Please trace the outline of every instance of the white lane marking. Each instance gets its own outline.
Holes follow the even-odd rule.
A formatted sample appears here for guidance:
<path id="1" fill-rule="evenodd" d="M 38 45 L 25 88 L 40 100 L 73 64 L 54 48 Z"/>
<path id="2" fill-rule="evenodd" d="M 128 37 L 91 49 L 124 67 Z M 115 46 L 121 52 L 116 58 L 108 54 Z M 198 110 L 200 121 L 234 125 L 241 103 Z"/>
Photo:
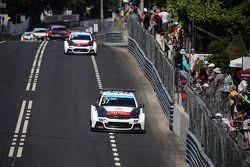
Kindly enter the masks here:
<path id="1" fill-rule="evenodd" d="M 116 161 L 120 161 L 120 159 L 116 157 L 113 159 Z"/>
<path id="2" fill-rule="evenodd" d="M 13 136 L 12 142 L 10 148 L 8 156 L 11 157 L 16 157 L 20 158 L 22 156 L 23 148 L 25 140 L 28 127 L 28 125 L 31 113 L 33 102 L 32 100 L 26 101 L 27 100 L 23 100 L 18 119 L 15 131 L 15 133 Z M 22 129 L 21 133 L 20 130 L 20 129 Z M 14 150 L 18 149 L 17 150 L 17 151 Z"/>
<path id="3" fill-rule="evenodd" d="M 0 44 L 7 42 L 5 41 L 0 41 Z"/>
<path id="4" fill-rule="evenodd" d="M 23 147 L 18 147 L 17 157 L 20 158 L 22 155 Z"/>
<path id="5" fill-rule="evenodd" d="M 13 157 L 15 149 L 15 148 L 16 147 L 12 146 L 9 151 L 8 157 Z"/>
<path id="6" fill-rule="evenodd" d="M 96 76 L 97 81 L 99 89 L 102 89 L 102 82 L 101 81 L 99 72 L 96 61 L 94 56 L 91 56 L 92 61 L 94 68 L 94 69 Z"/>
<path id="7" fill-rule="evenodd" d="M 25 134 L 26 134 L 29 121 L 27 120 L 24 121 L 23 129 L 22 133 Z"/>
<path id="8" fill-rule="evenodd" d="M 47 40 L 46 42 L 42 42 L 39 47 L 36 53 L 36 55 L 34 59 L 30 74 L 28 82 L 26 87 L 26 91 L 30 91 L 31 88 L 31 91 L 35 91 L 36 89 L 38 78 L 39 74 L 42 61 L 43 56 L 46 46 L 48 42 Z"/>
<path id="9" fill-rule="evenodd" d="M 31 110 L 33 103 L 32 99 L 31 101 L 30 99 L 28 105 L 28 110 Z"/>
<path id="10" fill-rule="evenodd" d="M 44 41 L 43 43 L 41 43 L 36 53 L 36 55 L 34 59 L 30 74 L 27 86 L 26 87 L 26 91 L 29 91 L 31 84 L 34 72 L 34 71 L 36 67 L 37 60 L 39 56 L 40 51 L 43 45 L 44 45 Z"/>
<path id="11" fill-rule="evenodd" d="M 40 69 L 42 61 L 43 56 L 46 46 L 48 42 L 46 40 L 45 44 L 44 44 L 40 54 L 39 60 L 36 71 L 34 78 L 32 89 L 32 91 L 35 91 L 36 89 L 38 78 L 40 71 Z"/>
<path id="12" fill-rule="evenodd" d="M 115 153 L 114 151 L 113 156 L 118 157 L 119 155 L 116 151 Z"/>
<path id="13" fill-rule="evenodd" d="M 116 167 L 120 167 L 121 165 L 119 156 L 117 147 L 115 139 L 114 133 L 110 132 L 109 135 L 112 149 L 115 165 Z M 94 56 L 91 56 L 92 62 L 94 69 L 96 77 L 97 82 L 99 89 L 102 89 L 103 88 L 102 85 L 101 79 L 97 64 Z"/>
<path id="14" fill-rule="evenodd" d="M 22 103 L 22 105 L 18 119 L 17 125 L 16 126 L 15 133 L 19 133 L 20 128 L 23 116 L 24 110 L 26 105 L 26 101 L 25 99 Z"/>
<path id="15" fill-rule="evenodd" d="M 121 165 L 121 163 L 115 163 L 115 167 L 116 166 L 120 167 Z"/>

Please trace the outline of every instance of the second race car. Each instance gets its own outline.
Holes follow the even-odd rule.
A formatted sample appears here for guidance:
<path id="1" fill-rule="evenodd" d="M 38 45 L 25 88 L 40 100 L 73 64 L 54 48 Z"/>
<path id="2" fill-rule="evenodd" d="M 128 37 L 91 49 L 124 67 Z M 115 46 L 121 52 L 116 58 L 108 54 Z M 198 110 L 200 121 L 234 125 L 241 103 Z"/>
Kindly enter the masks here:
<path id="1" fill-rule="evenodd" d="M 68 40 L 64 41 L 64 52 L 66 55 L 69 54 L 91 54 L 96 55 L 97 53 L 97 44 L 95 38 L 93 38 L 91 34 L 86 32 L 72 32 Z"/>

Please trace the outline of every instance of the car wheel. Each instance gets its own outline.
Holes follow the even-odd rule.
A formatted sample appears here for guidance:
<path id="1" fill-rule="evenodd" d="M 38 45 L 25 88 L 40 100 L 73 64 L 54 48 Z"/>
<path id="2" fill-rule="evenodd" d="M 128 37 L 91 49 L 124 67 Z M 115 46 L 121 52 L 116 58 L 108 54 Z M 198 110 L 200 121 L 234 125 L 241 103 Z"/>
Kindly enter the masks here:
<path id="1" fill-rule="evenodd" d="M 95 131 L 95 128 L 92 128 L 91 125 L 92 123 L 90 119 L 90 125 L 89 123 L 90 129 L 91 131 Z"/>
<path id="2" fill-rule="evenodd" d="M 68 51 L 65 52 L 64 50 L 64 53 L 65 55 L 69 55 Z"/>

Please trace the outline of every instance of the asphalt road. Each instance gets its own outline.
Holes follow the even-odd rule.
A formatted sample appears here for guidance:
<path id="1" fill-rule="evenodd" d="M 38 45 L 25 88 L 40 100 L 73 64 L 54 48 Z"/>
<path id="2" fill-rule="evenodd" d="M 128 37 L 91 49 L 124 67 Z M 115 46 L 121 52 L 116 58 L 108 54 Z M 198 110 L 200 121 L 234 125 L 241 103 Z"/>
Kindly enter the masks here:
<path id="1" fill-rule="evenodd" d="M 126 48 L 117 48 L 98 45 L 98 56 L 94 57 L 88 56 L 65 56 L 63 53 L 63 45 L 62 41 L 41 42 L 32 43 L 26 42 L 12 41 L 8 42 L 0 43 L 0 110 L 1 114 L 0 119 L 0 167 L 80 167 L 84 166 L 91 167 L 110 167 L 114 166 L 135 167 L 179 167 L 186 166 L 185 159 L 185 145 L 168 128 L 165 117 L 162 111 L 148 80 L 143 75 L 132 56 L 128 52 Z M 146 114 L 146 134 L 115 133 L 91 132 L 89 127 L 90 113 L 90 105 L 95 102 L 99 94 L 98 84 L 95 71 L 93 65 L 93 60 L 96 61 L 100 76 L 102 87 L 107 88 L 131 88 L 135 89 L 138 102 L 145 105 L 144 110 Z"/>

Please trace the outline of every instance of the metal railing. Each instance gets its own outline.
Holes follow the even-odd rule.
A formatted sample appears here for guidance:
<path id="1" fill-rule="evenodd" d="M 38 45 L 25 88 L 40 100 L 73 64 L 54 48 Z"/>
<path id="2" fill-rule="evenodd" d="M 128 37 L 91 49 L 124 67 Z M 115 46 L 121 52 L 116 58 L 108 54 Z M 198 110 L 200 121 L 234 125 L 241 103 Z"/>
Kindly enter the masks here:
<path id="1" fill-rule="evenodd" d="M 250 166 L 250 155 L 238 144 L 242 139 L 242 135 L 238 135 L 237 140 L 233 139 L 225 129 L 218 121 L 214 119 L 214 112 L 206 106 L 203 98 L 187 84 L 184 89 L 188 93 L 187 109 L 190 119 L 189 131 L 187 135 L 187 157 L 186 159 L 190 166 L 220 166 L 224 167 L 229 166 L 240 166 L 245 167 Z M 180 76 L 187 80 L 191 81 L 189 74 L 182 71 L 175 71 L 175 68 L 167 53 L 163 52 L 160 46 L 153 37 L 143 29 L 137 19 L 137 15 L 133 15 L 129 17 L 129 50 L 135 57 L 139 65 L 153 86 L 162 108 L 166 116 L 170 123 L 170 129 L 173 121 L 173 108 L 175 97 L 175 91 L 178 91 Z"/>

